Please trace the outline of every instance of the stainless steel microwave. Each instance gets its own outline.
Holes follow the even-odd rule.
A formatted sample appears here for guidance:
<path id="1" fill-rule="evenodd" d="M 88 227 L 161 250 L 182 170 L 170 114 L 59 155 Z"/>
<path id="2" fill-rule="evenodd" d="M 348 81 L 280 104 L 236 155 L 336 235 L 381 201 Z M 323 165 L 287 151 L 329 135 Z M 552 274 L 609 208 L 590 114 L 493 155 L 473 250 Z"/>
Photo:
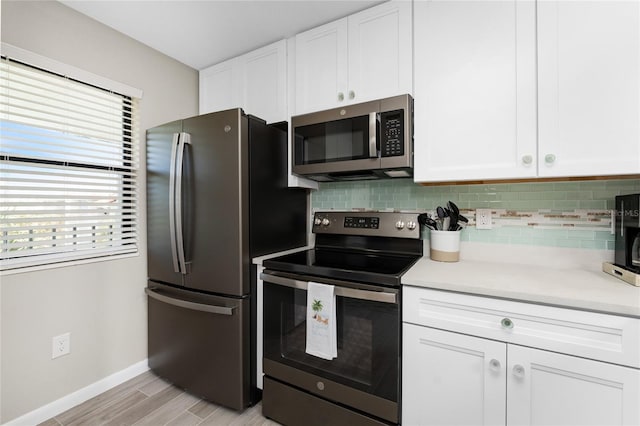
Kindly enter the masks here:
<path id="1" fill-rule="evenodd" d="M 358 180 L 404 177 L 413 177 L 413 98 L 408 94 L 311 113 L 292 117 L 292 173 L 317 181 Z"/>

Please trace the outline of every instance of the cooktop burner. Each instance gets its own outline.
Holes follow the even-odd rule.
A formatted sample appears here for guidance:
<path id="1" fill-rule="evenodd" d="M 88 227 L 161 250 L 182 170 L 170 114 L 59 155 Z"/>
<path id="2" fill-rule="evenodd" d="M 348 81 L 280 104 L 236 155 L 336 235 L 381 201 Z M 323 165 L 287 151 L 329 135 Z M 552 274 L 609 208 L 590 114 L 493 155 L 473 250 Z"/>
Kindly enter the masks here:
<path id="1" fill-rule="evenodd" d="M 422 243 L 417 222 L 417 214 L 386 212 L 319 212 L 315 214 L 313 231 L 316 235 L 315 248 L 282 256 L 263 261 L 266 269 L 301 275 L 362 282 L 391 286 L 399 286 L 401 277 L 414 263 L 422 257 Z"/>

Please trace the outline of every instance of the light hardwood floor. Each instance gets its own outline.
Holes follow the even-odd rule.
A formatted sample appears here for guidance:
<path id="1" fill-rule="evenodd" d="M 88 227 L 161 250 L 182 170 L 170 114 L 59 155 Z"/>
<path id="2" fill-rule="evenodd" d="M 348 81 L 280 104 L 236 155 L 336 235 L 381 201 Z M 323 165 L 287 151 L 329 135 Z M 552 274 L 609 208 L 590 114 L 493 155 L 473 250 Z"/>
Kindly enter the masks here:
<path id="1" fill-rule="evenodd" d="M 241 413 L 207 402 L 186 393 L 148 371 L 40 424 L 40 426 L 111 425 L 147 425 L 151 426 L 170 425 L 175 426 L 210 425 L 230 425 L 275 426 L 279 424 L 261 416 L 261 403 Z"/>

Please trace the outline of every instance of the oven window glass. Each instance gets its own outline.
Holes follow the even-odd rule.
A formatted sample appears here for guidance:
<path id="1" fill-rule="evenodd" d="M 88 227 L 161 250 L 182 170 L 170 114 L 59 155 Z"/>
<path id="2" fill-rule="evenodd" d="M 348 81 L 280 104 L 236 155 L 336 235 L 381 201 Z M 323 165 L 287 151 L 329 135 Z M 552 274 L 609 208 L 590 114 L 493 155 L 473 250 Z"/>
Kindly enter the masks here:
<path id="1" fill-rule="evenodd" d="M 264 357 L 298 369 L 392 401 L 397 401 L 399 385 L 399 349 L 400 319 L 398 305 L 341 297 L 336 298 L 338 357 L 332 360 L 327 360 L 310 355 L 305 352 L 307 295 L 306 291 L 264 282 Z"/>
<path id="2" fill-rule="evenodd" d="M 299 127 L 295 128 L 296 160 L 297 165 L 364 159 L 369 158 L 369 116 L 360 116 L 358 117 Z"/>

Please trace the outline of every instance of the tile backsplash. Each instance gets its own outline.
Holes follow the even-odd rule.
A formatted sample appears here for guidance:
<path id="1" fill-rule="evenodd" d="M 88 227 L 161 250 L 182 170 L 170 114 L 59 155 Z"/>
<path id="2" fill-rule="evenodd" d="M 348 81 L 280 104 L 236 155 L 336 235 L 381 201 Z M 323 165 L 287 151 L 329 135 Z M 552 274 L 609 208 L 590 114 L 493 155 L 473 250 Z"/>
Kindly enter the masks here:
<path id="1" fill-rule="evenodd" d="M 640 179 L 561 182 L 543 182 L 426 186 L 417 185 L 410 179 L 392 180 L 328 183 L 321 183 L 318 190 L 311 194 L 313 210 L 324 210 L 367 209 L 380 210 L 391 209 L 433 212 L 438 205 L 445 206 L 450 199 L 471 222 L 462 232 L 461 240 L 494 243 L 613 250 L 614 237 L 611 231 L 612 212 L 616 195 L 640 192 Z M 492 210 L 493 230 L 479 230 L 475 228 L 475 212 L 476 208 L 488 208 Z"/>

